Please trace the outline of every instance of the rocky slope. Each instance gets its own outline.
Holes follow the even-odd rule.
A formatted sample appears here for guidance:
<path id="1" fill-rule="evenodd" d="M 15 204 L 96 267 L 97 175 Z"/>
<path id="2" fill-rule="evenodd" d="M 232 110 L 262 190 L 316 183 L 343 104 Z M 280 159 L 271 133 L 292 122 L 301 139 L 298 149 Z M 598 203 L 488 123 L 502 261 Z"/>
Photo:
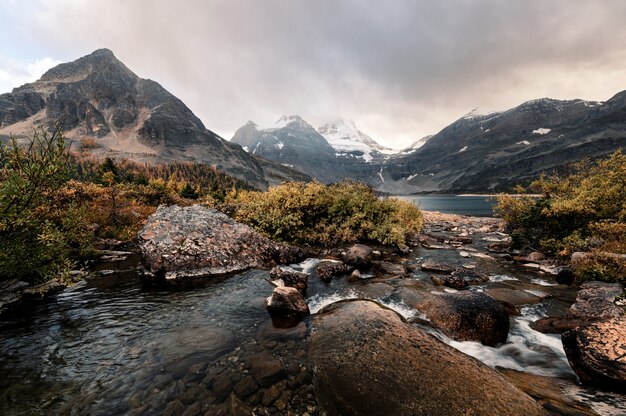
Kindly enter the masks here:
<path id="1" fill-rule="evenodd" d="M 390 192 L 477 192 L 503 190 L 536 177 L 542 172 L 562 167 L 568 163 L 580 160 L 586 157 L 593 158 L 605 156 L 617 149 L 626 146 L 626 91 L 618 94 L 606 102 L 592 102 L 580 100 L 561 101 L 546 98 L 527 102 L 507 111 L 487 114 L 480 114 L 474 111 L 456 121 L 432 137 L 421 147 L 411 153 L 397 156 L 387 162 L 381 175 L 380 189 Z"/>
<path id="2" fill-rule="evenodd" d="M 95 140 L 95 146 L 90 144 L 90 152 L 99 157 L 111 156 L 158 163 L 173 160 L 187 160 L 207 163 L 258 188 L 265 188 L 267 184 L 261 165 L 238 146 L 225 141 L 212 131 L 208 130 L 186 105 L 156 82 L 138 77 L 116 58 L 110 50 L 100 49 L 75 61 L 59 65 L 49 70 L 38 81 L 16 88 L 10 93 L 0 95 L 0 137 L 6 137 L 10 134 L 20 137 L 30 137 L 34 126 L 51 126 L 59 122 L 78 150 L 82 139 Z"/>

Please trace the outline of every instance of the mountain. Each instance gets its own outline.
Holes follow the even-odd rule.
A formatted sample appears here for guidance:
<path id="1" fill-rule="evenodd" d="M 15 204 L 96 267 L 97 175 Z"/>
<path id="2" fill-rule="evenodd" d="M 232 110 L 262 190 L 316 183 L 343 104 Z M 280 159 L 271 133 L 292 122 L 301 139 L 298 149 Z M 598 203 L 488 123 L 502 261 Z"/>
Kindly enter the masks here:
<path id="1" fill-rule="evenodd" d="M 357 129 L 356 126 L 352 120 L 340 119 L 337 121 L 323 125 L 317 129 L 318 133 L 323 136 L 330 145 L 336 152 L 336 157 L 351 158 L 360 158 L 366 162 L 370 162 L 375 158 L 381 158 L 383 154 L 391 154 L 395 152 L 389 148 L 382 146 L 366 134 Z"/>
<path id="2" fill-rule="evenodd" d="M 204 162 L 219 169 L 258 188 L 265 189 L 267 185 L 261 165 L 238 146 L 230 143 L 206 128 L 187 106 L 156 82 L 138 77 L 121 62 L 107 49 L 100 49 L 75 61 L 59 65 L 46 72 L 38 81 L 16 88 L 10 93 L 0 95 L 0 137 L 12 134 L 17 137 L 29 138 L 35 126 L 51 127 L 60 123 L 68 138 L 73 140 L 73 148 L 78 150 L 86 139 L 91 140 L 90 151 L 96 157 L 121 157 L 142 162 L 160 163 L 175 160 Z"/>
<path id="3" fill-rule="evenodd" d="M 594 102 L 579 100 L 557 100 L 546 98 L 529 101 L 507 111 L 484 114 L 473 111 L 446 127 L 413 152 L 395 156 L 387 162 L 381 171 L 381 182 L 374 184 L 381 190 L 393 193 L 430 192 L 491 192 L 509 189 L 516 184 L 536 178 L 540 173 L 560 168 L 567 164 L 587 157 L 592 158 L 606 156 L 615 150 L 626 146 L 626 90 L 605 102 Z"/>
<path id="4" fill-rule="evenodd" d="M 324 126 L 317 130 L 298 115 L 282 116 L 273 126 L 261 129 L 251 121 L 236 131 L 231 141 L 240 145 L 250 153 L 295 169 L 325 183 L 337 182 L 343 179 L 351 179 L 367 182 L 373 181 L 379 170 L 378 166 L 388 157 L 383 153 L 391 153 L 390 149 L 381 146 L 365 134 L 357 130 L 353 122 L 342 120 Z"/>

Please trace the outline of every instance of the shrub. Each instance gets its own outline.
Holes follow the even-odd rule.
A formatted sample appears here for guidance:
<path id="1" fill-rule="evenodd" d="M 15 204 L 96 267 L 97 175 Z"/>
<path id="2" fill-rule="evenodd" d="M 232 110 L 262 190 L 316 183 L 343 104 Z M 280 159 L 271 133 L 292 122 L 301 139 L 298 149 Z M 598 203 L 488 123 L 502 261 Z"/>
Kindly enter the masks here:
<path id="1" fill-rule="evenodd" d="M 317 182 L 306 183 L 294 182 L 272 187 L 266 192 L 242 191 L 230 193 L 226 199 L 230 206 L 228 208 L 236 220 L 249 224 L 270 238 L 300 244 L 313 244 L 334 245 L 368 240 L 384 244 L 403 244 L 408 234 L 419 232 L 423 224 L 422 214 L 417 207 L 407 202 L 393 199 L 379 199 L 371 188 L 363 184 L 348 182 L 326 186 Z"/>
<path id="2" fill-rule="evenodd" d="M 26 148 L 21 148 L 15 139 L 11 137 L 11 144 L 0 146 L 0 279 L 18 279 L 32 282 L 46 280 L 68 270 L 74 265 L 73 260 L 91 249 L 90 235 L 86 226 L 84 209 L 72 198 L 68 198 L 64 188 L 69 178 L 69 156 L 66 151 L 64 138 L 59 130 L 49 133 L 43 129 L 35 132 L 32 140 Z"/>
<path id="3" fill-rule="evenodd" d="M 567 258 L 575 251 L 590 251 L 594 254 L 583 263 L 575 265 L 578 269 L 577 276 L 581 279 L 593 278 L 615 280 L 620 270 L 624 270 L 623 265 L 613 265 L 615 258 L 601 253 L 626 253 L 626 156 L 618 150 L 608 158 L 596 162 L 584 161 L 575 165 L 569 175 L 542 176 L 530 185 L 530 191 L 541 193 L 541 197 L 537 198 L 502 195 L 498 198 L 496 211 L 506 222 L 515 246 L 541 250 L 547 253 Z"/>

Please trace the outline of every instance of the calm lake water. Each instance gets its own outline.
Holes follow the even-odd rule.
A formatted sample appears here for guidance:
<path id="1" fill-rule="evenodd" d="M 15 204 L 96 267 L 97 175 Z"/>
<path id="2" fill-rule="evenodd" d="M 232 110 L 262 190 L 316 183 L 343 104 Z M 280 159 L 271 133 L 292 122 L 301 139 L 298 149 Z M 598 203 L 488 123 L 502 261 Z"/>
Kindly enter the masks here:
<path id="1" fill-rule="evenodd" d="M 493 208 L 496 203 L 495 197 L 485 195 L 481 196 L 441 195 L 437 194 L 431 195 L 403 196 L 397 196 L 396 198 L 413 202 L 423 210 L 454 214 L 476 216 L 493 216 Z"/>

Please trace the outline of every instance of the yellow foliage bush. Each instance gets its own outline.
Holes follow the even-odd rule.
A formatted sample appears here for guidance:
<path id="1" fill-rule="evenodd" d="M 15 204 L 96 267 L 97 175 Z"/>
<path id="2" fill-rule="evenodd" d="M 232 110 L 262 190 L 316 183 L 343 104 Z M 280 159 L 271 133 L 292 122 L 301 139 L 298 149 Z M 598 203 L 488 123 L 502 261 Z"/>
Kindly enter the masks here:
<path id="1" fill-rule="evenodd" d="M 498 199 L 496 211 L 505 221 L 512 234 L 514 245 L 537 249 L 566 258 L 576 251 L 592 251 L 594 255 L 582 265 L 576 266 L 585 272 L 576 273 L 581 278 L 601 278 L 607 280 L 616 280 L 623 279 L 623 271 L 626 266 L 619 264 L 614 265 L 616 257 L 606 256 L 600 253 L 626 253 L 626 156 L 618 150 L 608 158 L 594 162 L 584 161 L 576 164 L 569 175 L 542 176 L 531 184 L 528 190 L 542 194 L 540 198 L 520 197 L 509 195 L 501 195 Z"/>
<path id="2" fill-rule="evenodd" d="M 271 238 L 299 244 L 311 244 L 334 245 L 359 241 L 371 241 L 383 244 L 403 244 L 409 234 L 419 232 L 423 224 L 422 214 L 416 206 L 410 203 L 393 199 L 379 199 L 371 188 L 363 184 L 352 182 L 346 182 L 330 185 L 324 185 L 317 182 L 306 183 L 294 182 L 272 187 L 266 192 L 244 191 L 229 194 L 226 199 L 229 209 L 236 220 L 250 225 Z"/>

